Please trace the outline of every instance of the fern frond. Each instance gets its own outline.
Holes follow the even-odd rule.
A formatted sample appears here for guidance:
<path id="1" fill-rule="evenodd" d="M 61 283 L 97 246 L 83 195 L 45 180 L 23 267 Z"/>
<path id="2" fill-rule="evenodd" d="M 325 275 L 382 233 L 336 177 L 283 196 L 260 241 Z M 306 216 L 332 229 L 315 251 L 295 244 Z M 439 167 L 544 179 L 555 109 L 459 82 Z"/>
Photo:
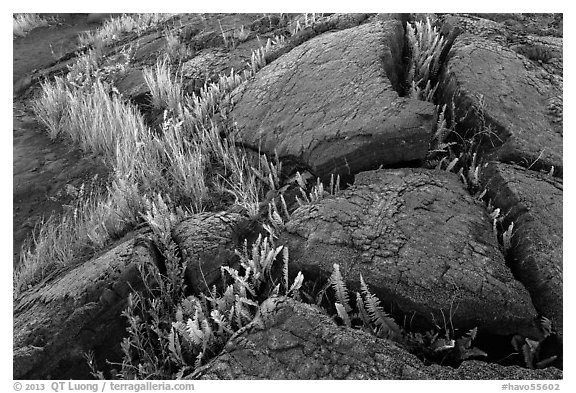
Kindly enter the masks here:
<path id="1" fill-rule="evenodd" d="M 376 325 L 379 332 L 386 338 L 392 338 L 397 337 L 400 333 L 400 328 L 393 319 L 386 314 L 381 306 L 378 298 L 371 294 L 361 274 L 360 276 L 361 288 L 365 298 L 365 307 L 369 315 L 372 322 Z"/>
<path id="2" fill-rule="evenodd" d="M 287 204 L 283 195 L 281 193 L 280 197 L 281 205 L 284 216 L 285 214 L 286 220 L 289 220 L 290 216 L 290 214 L 288 210 Z"/>
<path id="3" fill-rule="evenodd" d="M 552 321 L 546 317 L 542 316 L 540 319 L 540 326 L 544 334 L 544 337 L 547 337 L 551 335 L 553 331 L 552 325 Z"/>
<path id="4" fill-rule="evenodd" d="M 288 293 L 289 283 L 288 258 L 288 249 L 286 246 L 283 250 L 283 277 L 284 289 L 286 294 Z"/>
<path id="5" fill-rule="evenodd" d="M 237 270 L 231 267 L 227 266 L 222 266 L 221 269 L 229 274 L 234 280 L 234 284 L 238 289 L 240 291 L 244 290 L 248 290 L 252 296 L 256 297 L 256 293 L 254 289 L 248 281 L 245 278 L 240 276 Z M 247 271 L 251 268 L 247 267 Z"/>
<path id="6" fill-rule="evenodd" d="M 187 338 L 197 347 L 201 347 L 203 343 L 204 339 L 204 334 L 200 326 L 199 316 L 198 309 L 195 314 L 194 318 L 189 318 L 186 324 L 186 331 L 188 334 Z"/>
<path id="7" fill-rule="evenodd" d="M 223 314 L 222 314 L 217 310 L 212 310 L 211 314 L 210 315 L 211 319 L 215 322 L 218 327 L 218 334 L 220 335 L 224 332 L 228 334 L 233 334 L 233 330 L 229 322 Z"/>
<path id="8" fill-rule="evenodd" d="M 298 299 L 299 297 L 299 291 L 303 282 L 304 278 L 302 272 L 299 272 L 296 277 L 294 281 L 287 294 L 287 295 L 291 295 L 294 299 Z"/>
<path id="9" fill-rule="evenodd" d="M 454 168 L 457 163 L 458 163 L 459 159 L 460 158 L 456 157 L 450 162 L 446 169 L 447 172 L 451 172 Z"/>
<path id="10" fill-rule="evenodd" d="M 236 295 L 236 301 L 234 306 L 236 321 L 239 328 L 242 327 L 253 319 L 253 315 L 250 312 L 243 304 L 256 305 L 257 307 L 257 303 L 251 302 L 247 298 Z"/>
<path id="11" fill-rule="evenodd" d="M 173 325 L 168 336 L 168 347 L 171 357 L 178 363 L 182 363 L 182 358 L 183 360 L 182 354 L 181 347 L 176 328 Z"/>
<path id="12" fill-rule="evenodd" d="M 362 298 L 359 292 L 356 292 L 356 306 L 358 310 L 360 319 L 361 319 L 365 327 L 369 327 L 371 326 L 371 322 L 370 317 L 365 308 L 363 303 Z"/>
<path id="13" fill-rule="evenodd" d="M 335 306 L 338 315 L 343 321 L 347 327 L 351 327 L 351 323 L 350 318 L 346 309 L 341 303 L 337 302 L 336 301 Z"/>
<path id="14" fill-rule="evenodd" d="M 349 303 L 349 298 L 347 289 L 342 276 L 338 264 L 334 264 L 332 274 L 329 279 L 329 282 L 335 292 L 337 301 L 345 308 L 346 312 L 350 312 L 351 310 Z"/>
<path id="15" fill-rule="evenodd" d="M 553 356 L 547 358 L 536 363 L 535 366 L 536 369 L 542 369 L 547 367 L 551 365 L 558 357 L 557 355 L 553 355 Z"/>
<path id="16" fill-rule="evenodd" d="M 197 369 L 201 366 L 202 359 L 204 355 L 204 352 L 200 352 L 196 358 L 194 365 L 194 368 Z"/>
<path id="17" fill-rule="evenodd" d="M 503 247 L 505 252 L 511 250 L 512 246 L 512 241 L 514 226 L 514 222 L 511 222 L 511 223 L 507 229 L 503 234 L 502 237 L 503 243 Z"/>

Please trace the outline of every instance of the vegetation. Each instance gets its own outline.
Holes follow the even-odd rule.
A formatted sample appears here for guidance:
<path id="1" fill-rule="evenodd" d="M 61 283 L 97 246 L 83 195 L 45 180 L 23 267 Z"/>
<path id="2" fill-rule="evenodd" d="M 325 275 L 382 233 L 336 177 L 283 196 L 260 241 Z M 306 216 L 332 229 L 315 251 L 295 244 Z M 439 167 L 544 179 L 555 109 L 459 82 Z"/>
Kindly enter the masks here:
<path id="1" fill-rule="evenodd" d="M 411 53 L 412 65 L 408 73 L 407 81 L 409 88 L 409 95 L 416 98 L 427 101 L 432 101 L 437 88 L 437 83 L 434 81 L 438 73 L 440 66 L 440 55 L 444 49 L 445 41 L 436 28 L 432 26 L 428 17 L 426 23 L 422 22 L 416 21 L 413 26 L 408 22 L 406 31 Z"/>
<path id="2" fill-rule="evenodd" d="M 79 40 L 80 44 L 84 46 L 90 46 L 101 49 L 109 45 L 113 42 L 120 39 L 124 35 L 132 32 L 140 35 L 146 31 L 154 28 L 173 17 L 173 14 L 161 13 L 147 13 L 143 14 L 124 14 L 120 17 L 107 19 L 101 28 L 93 32 L 89 31 L 80 35 Z"/>
<path id="3" fill-rule="evenodd" d="M 470 358 L 487 356 L 486 353 L 472 346 L 472 341 L 476 338 L 477 329 L 473 329 L 463 336 L 458 338 L 454 337 L 456 333 L 453 328 L 438 326 L 436 330 L 432 330 L 424 333 L 416 332 L 409 332 L 403 329 L 384 311 L 377 296 L 371 293 L 361 274 L 360 277 L 360 287 L 361 291 L 354 294 L 355 301 L 351 300 L 338 264 L 334 264 L 333 273 L 327 282 L 333 291 L 335 299 L 334 305 L 338 317 L 346 326 L 358 328 L 368 332 L 378 337 L 392 340 L 428 362 L 456 364 Z"/>
<path id="4" fill-rule="evenodd" d="M 23 37 L 27 35 L 30 31 L 38 27 L 49 26 L 49 20 L 40 16 L 39 14 L 33 13 L 22 13 L 18 14 L 13 14 L 13 34 L 14 38 L 19 37 Z"/>
<path id="5" fill-rule="evenodd" d="M 236 147 L 232 138 L 221 138 L 222 124 L 214 123 L 210 118 L 226 105 L 225 96 L 265 65 L 264 53 L 275 48 L 271 40 L 254 55 L 249 69 L 240 74 L 222 75 L 217 82 L 206 85 L 198 96 L 185 97 L 175 79 L 171 76 L 167 62 L 161 60 L 155 68 L 146 70 L 146 79 L 152 91 L 154 105 L 166 111 L 159 133 L 149 129 L 137 108 L 119 95 L 110 81 L 117 70 L 102 66 L 96 51 L 90 51 L 78 59 L 65 77 L 55 77 L 53 82 L 46 81 L 42 85 L 42 91 L 34 106 L 35 113 L 46 126 L 52 139 L 64 135 L 79 144 L 85 150 L 99 153 L 113 171 L 113 179 L 107 193 L 96 197 L 76 212 L 73 220 L 66 216 L 59 220 L 48 220 L 33 239 L 24 245 L 20 264 L 14 275 L 15 293 L 41 280 L 57 267 L 71 263 L 87 247 L 97 249 L 142 221 L 141 216 L 154 197 L 159 195 L 174 206 L 182 206 L 186 211 L 197 212 L 205 209 L 213 198 L 208 196 L 227 194 L 234 196 L 233 202 L 254 216 L 259 214 L 261 200 L 270 187 L 258 179 L 253 168 L 269 166 L 266 157 L 261 157 L 257 163 L 249 160 L 244 151 Z M 96 227 L 90 237 L 81 227 Z M 53 252 L 43 253 L 46 248 L 53 248 Z M 129 66 L 125 62 L 120 68 Z"/>
<path id="6" fill-rule="evenodd" d="M 124 315 L 128 322 L 127 336 L 122 343 L 123 360 L 112 377 L 130 379 L 173 379 L 188 375 L 219 353 L 229 338 L 252 321 L 263 301 L 274 296 L 302 297 L 304 277 L 300 272 L 290 281 L 288 249 L 275 243 L 276 234 L 290 215 L 283 193 L 295 182 L 299 187 L 298 205 L 315 203 L 323 198 L 340 192 L 340 179 L 332 177 L 327 187 L 318 180 L 310 188 L 308 175 L 297 173 L 293 179 L 281 179 L 282 166 L 278 159 L 256 154 L 252 156 L 237 146 L 231 132 L 234 126 L 226 121 L 231 92 L 258 72 L 266 63 L 266 54 L 285 44 L 283 35 L 269 40 L 252 54 L 250 64 L 241 72 L 231 72 L 204 86 L 199 94 L 187 95 L 183 90 L 181 76 L 172 66 L 189 54 L 186 47 L 173 32 L 167 33 L 167 57 L 144 69 L 143 74 L 150 91 L 152 110 L 164 114 L 157 128 L 147 124 L 137 107 L 119 94 L 113 83 L 114 77 L 129 68 L 130 54 L 124 63 L 106 66 L 102 60 L 103 49 L 126 33 L 140 34 L 170 18 L 169 14 L 126 15 L 107 21 L 99 31 L 82 35 L 81 42 L 92 47 L 70 67 L 67 74 L 44 82 L 34 106 L 35 115 L 46 127 L 51 138 L 68 138 L 85 150 L 99 154 L 112 171 L 111 183 L 105 192 L 81 191 L 71 212 L 59 219 L 51 218 L 41 224 L 32 239 L 23 249 L 21 262 L 14 276 L 15 294 L 36 284 L 79 258 L 101 248 L 143 222 L 153 231 L 153 240 L 165 261 L 166 273 L 151 265 L 139 266 L 146 289 L 131 294 Z M 170 234 L 174 225 L 190 214 L 231 205 L 259 223 L 267 234 L 237 251 L 238 264 L 221 268 L 222 278 L 208 293 L 191 296 L 185 285 L 183 263 Z M 361 329 L 381 338 L 393 340 L 430 362 L 459 361 L 487 355 L 472 345 L 477 333 L 475 328 L 458 338 L 453 328 L 445 327 L 424 333 L 406 332 L 388 315 L 360 274 L 360 292 L 349 293 L 337 263 L 326 285 L 333 292 L 334 318 L 349 327 Z M 428 21 L 407 28 L 413 63 L 408 77 L 411 96 L 432 102 L 437 86 L 433 81 L 440 67 L 439 56 L 444 47 L 444 40 Z M 459 154 L 447 138 L 455 129 L 455 122 L 449 120 L 450 107 L 438 107 L 438 121 L 430 152 L 445 154 L 436 164 L 436 168 L 457 172 L 468 188 L 481 199 L 477 139 L 461 142 Z M 498 209 L 491 209 L 490 214 L 504 250 L 511 248 L 513 223 L 503 231 L 503 220 Z M 534 342 L 519 340 L 516 345 L 524 354 L 527 364 L 538 367 L 555 359 L 537 360 Z M 224 40 L 232 39 L 232 46 L 249 38 L 252 32 L 243 26 L 230 37 L 222 30 Z M 323 16 L 306 14 L 303 23 L 307 27 Z M 94 376 L 104 378 L 90 357 Z M 302 27 L 298 21 L 293 28 L 295 34 Z"/>

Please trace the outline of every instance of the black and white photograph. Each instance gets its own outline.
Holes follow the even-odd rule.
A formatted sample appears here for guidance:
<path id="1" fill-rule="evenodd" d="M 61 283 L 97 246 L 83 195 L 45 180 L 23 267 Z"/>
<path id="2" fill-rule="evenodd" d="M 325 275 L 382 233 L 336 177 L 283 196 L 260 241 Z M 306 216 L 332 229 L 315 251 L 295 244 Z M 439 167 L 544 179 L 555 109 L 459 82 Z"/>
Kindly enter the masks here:
<path id="1" fill-rule="evenodd" d="M 13 27 L 13 212 L 12 380 L 6 387 L 12 391 L 109 391 L 206 390 L 213 381 L 380 380 L 382 390 L 388 381 L 443 380 L 426 390 L 450 391 L 450 381 L 501 381 L 485 391 L 526 390 L 564 390 L 563 190 L 563 12 L 485 12 L 416 12 L 417 6 L 391 13 L 384 4 L 348 12 L 193 12 L 135 12 L 137 4 L 128 4 L 118 13 L 12 13 Z M 96 2 L 85 8 L 108 10 Z"/>

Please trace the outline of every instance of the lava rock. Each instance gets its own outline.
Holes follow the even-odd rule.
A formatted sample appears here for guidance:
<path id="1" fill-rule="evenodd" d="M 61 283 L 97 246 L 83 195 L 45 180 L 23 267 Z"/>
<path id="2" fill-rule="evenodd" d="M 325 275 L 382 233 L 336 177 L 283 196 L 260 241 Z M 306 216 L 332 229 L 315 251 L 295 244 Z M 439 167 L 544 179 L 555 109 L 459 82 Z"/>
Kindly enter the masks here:
<path id="1" fill-rule="evenodd" d="M 129 293 L 142 288 L 143 284 L 138 268 L 138 264 L 155 264 L 159 262 L 155 253 L 142 242 L 128 240 L 100 256 L 84 263 L 59 276 L 42 287 L 37 287 L 22 294 L 14 302 L 13 379 L 92 379 L 84 354 L 89 351 L 93 351 L 96 359 L 103 364 L 106 360 L 121 361 L 120 343 L 125 334 L 126 324 L 120 313 L 126 308 Z"/>
<path id="2" fill-rule="evenodd" d="M 279 157 L 299 161 L 318 177 L 327 178 L 332 173 L 349 176 L 364 170 L 416 160 L 423 160 L 427 154 L 435 117 L 435 108 L 431 103 L 399 97 L 396 85 L 401 78 L 398 72 L 404 46 L 404 33 L 400 21 L 390 21 L 368 23 L 341 31 L 325 33 L 304 42 L 259 71 L 253 81 L 240 87 L 231 98 L 235 103 L 231 114 L 237 128 L 234 140 L 247 147 L 271 155 L 276 151 Z"/>
<path id="3" fill-rule="evenodd" d="M 226 345 L 223 352 L 205 366 L 195 371 L 189 379 L 388 379 L 562 379 L 562 372 L 555 368 L 540 370 L 523 369 L 517 366 L 507 367 L 475 361 L 466 361 L 457 369 L 435 365 L 426 366 L 417 358 L 390 341 L 375 337 L 365 332 L 336 325 L 325 313 L 315 307 L 284 298 L 271 298 L 264 302 L 259 313 L 253 322 L 234 335 Z"/>
<path id="4" fill-rule="evenodd" d="M 193 292 L 198 293 L 211 289 L 211 285 L 221 276 L 221 267 L 229 265 L 235 258 L 235 249 L 241 248 L 240 240 L 245 236 L 244 230 L 248 227 L 248 219 L 239 214 L 222 212 L 218 213 L 205 212 L 197 214 L 184 220 L 175 226 L 172 232 L 172 236 L 179 247 L 186 267 L 185 274 L 185 280 Z"/>
<path id="5" fill-rule="evenodd" d="M 487 195 L 493 202 L 494 208 L 500 208 L 501 214 L 505 217 L 503 224 L 505 228 L 514 223 L 510 254 L 508 259 L 514 274 L 530 292 L 534 305 L 539 313 L 551 319 L 557 330 L 562 333 L 563 326 L 563 180 L 551 176 L 500 163 L 490 163 L 481 171 L 481 185 L 487 189 Z"/>
<path id="6" fill-rule="evenodd" d="M 442 102 L 449 104 L 453 101 L 456 108 L 456 117 L 463 129 L 483 131 L 489 128 L 494 135 L 486 135 L 492 145 L 488 146 L 497 160 L 507 163 L 513 163 L 539 170 L 544 169 L 548 170 L 554 165 L 556 175 L 561 176 L 563 171 L 563 135 L 561 119 L 562 86 L 551 82 L 550 75 L 536 66 L 524 56 L 493 41 L 482 38 L 466 32 L 456 39 L 451 49 L 440 79 L 439 91 Z"/>
<path id="7" fill-rule="evenodd" d="M 436 324 L 449 323 L 464 331 L 478 326 L 479 331 L 504 335 L 519 333 L 536 339 L 541 335 L 536 326 L 536 312 L 526 289 L 513 276 L 506 264 L 485 208 L 471 197 L 453 173 L 420 169 L 399 169 L 364 172 L 357 175 L 354 186 L 338 194 L 299 208 L 292 214 L 279 241 L 288 247 L 293 271 L 302 270 L 309 280 L 319 275 L 326 278 L 332 273 L 334 263 L 338 265 L 350 290 L 358 291 L 360 275 L 385 304 L 393 306 L 392 311 L 401 319 L 403 315 L 413 328 L 431 329 Z"/>

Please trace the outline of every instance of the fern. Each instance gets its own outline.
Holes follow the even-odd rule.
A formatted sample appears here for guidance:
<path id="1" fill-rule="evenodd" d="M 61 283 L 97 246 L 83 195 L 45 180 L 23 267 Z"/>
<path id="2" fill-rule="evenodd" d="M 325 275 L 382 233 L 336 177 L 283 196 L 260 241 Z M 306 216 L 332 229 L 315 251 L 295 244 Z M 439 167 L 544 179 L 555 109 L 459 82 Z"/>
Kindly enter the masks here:
<path id="1" fill-rule="evenodd" d="M 511 222 L 506 231 L 505 230 L 502 236 L 502 241 L 504 252 L 509 252 L 512 248 L 512 241 L 514 226 L 514 222 Z"/>
<path id="2" fill-rule="evenodd" d="M 344 322 L 346 326 L 351 327 L 351 323 L 350 316 L 349 316 L 347 308 L 349 308 L 349 306 L 347 307 L 344 305 L 336 301 L 335 306 L 338 315 Z"/>
<path id="3" fill-rule="evenodd" d="M 349 304 L 349 299 L 348 292 L 339 268 L 339 264 L 333 264 L 333 271 L 329 279 L 329 282 L 333 289 L 336 295 L 337 302 L 344 308 L 347 313 L 351 311 Z"/>
<path id="4" fill-rule="evenodd" d="M 290 288 L 287 293 L 287 295 L 291 296 L 297 300 L 299 300 L 299 291 L 302 285 L 304 278 L 303 273 L 299 272 Z"/>
<path id="5" fill-rule="evenodd" d="M 360 276 L 361 290 L 364 295 L 364 304 L 371 321 L 375 324 L 377 328 L 376 331 L 377 335 L 386 338 L 393 339 L 400 336 L 400 328 L 393 319 L 386 314 L 381 306 L 378 298 L 371 294 L 361 274 Z"/>
<path id="6" fill-rule="evenodd" d="M 289 281 L 288 260 L 288 248 L 284 248 L 283 253 L 283 282 L 286 293 L 288 293 L 289 289 Z"/>
<path id="7" fill-rule="evenodd" d="M 459 359 L 457 360 L 466 360 L 470 358 L 481 357 L 486 357 L 487 355 L 484 351 L 472 346 L 472 341 L 476 338 L 477 332 L 477 328 L 473 328 L 463 337 L 455 340 L 455 346 L 456 346 Z"/>
<path id="8" fill-rule="evenodd" d="M 364 306 L 364 304 L 361 296 L 359 292 L 356 292 L 356 306 L 358 310 L 358 315 L 362 321 L 365 328 L 371 328 L 371 319 L 369 315 Z"/>
<path id="9" fill-rule="evenodd" d="M 526 366 L 531 369 L 541 369 L 552 365 L 557 359 L 559 355 L 552 355 L 543 359 L 541 357 L 541 348 L 543 341 L 553 334 L 552 323 L 547 317 L 541 317 L 540 322 L 540 326 L 544 336 L 541 341 L 534 340 L 517 335 L 512 338 L 511 344 L 518 353 L 522 355 Z"/>

